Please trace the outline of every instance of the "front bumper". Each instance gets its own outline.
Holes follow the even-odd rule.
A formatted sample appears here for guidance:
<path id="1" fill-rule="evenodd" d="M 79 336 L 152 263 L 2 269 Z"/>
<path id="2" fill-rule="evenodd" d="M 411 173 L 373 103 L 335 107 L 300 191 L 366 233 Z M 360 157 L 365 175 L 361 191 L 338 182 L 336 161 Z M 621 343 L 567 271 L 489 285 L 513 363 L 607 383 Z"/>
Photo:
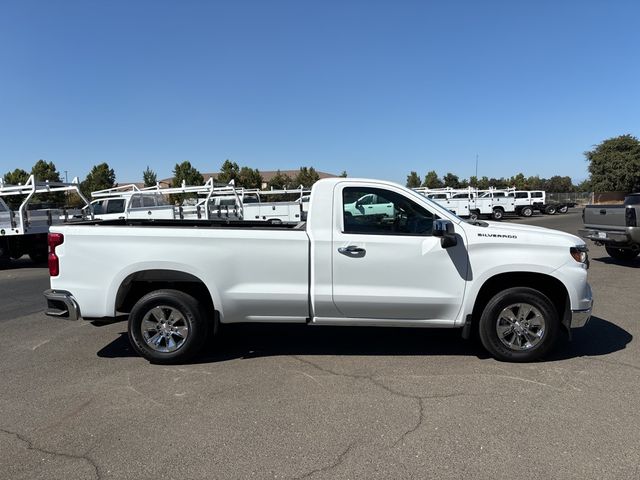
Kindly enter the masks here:
<path id="1" fill-rule="evenodd" d="M 77 302 L 71 293 L 63 290 L 58 290 L 48 289 L 43 294 L 47 302 L 47 309 L 45 312 L 46 315 L 59 318 L 63 318 L 67 320 L 77 320 L 81 318 L 80 308 Z"/>
<path id="2" fill-rule="evenodd" d="M 588 309 L 584 310 L 572 310 L 571 312 L 570 323 L 569 328 L 580 328 L 585 326 L 588 322 L 591 317 L 592 311 L 592 306 Z"/>

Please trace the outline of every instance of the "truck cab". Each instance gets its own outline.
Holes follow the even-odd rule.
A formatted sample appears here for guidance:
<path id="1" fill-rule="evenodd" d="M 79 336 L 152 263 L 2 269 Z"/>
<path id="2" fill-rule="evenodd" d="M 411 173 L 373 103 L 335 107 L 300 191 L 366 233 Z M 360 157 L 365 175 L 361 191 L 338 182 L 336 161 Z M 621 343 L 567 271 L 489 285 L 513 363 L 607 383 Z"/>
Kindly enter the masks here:
<path id="1" fill-rule="evenodd" d="M 104 220 L 110 220 L 126 218 L 162 218 L 164 219 L 175 218 L 174 207 L 168 203 L 162 195 L 148 192 L 125 195 L 115 196 L 93 200 L 90 204 L 93 209 L 94 218 Z"/>

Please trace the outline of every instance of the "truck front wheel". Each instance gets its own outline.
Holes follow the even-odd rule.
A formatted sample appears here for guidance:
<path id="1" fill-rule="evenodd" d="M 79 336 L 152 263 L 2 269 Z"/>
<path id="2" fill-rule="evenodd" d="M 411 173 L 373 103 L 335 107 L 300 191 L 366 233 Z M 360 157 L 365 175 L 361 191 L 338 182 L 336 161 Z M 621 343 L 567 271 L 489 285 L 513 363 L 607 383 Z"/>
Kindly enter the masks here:
<path id="1" fill-rule="evenodd" d="M 634 250 L 630 249 L 618 248 L 606 245 L 605 248 L 609 256 L 615 259 L 623 261 L 630 261 L 636 258 L 640 252 L 640 250 Z"/>
<path id="2" fill-rule="evenodd" d="M 499 360 L 514 362 L 527 362 L 535 360 L 548 353 L 555 343 L 558 332 L 559 319 L 556 310 L 551 302 L 544 294 L 534 289 L 526 287 L 516 287 L 507 289 L 496 294 L 487 304 L 481 316 L 479 324 L 479 333 L 482 344 L 490 354 Z"/>
<path id="3" fill-rule="evenodd" d="M 181 363 L 196 355 L 202 348 L 207 335 L 207 320 L 205 311 L 195 298 L 183 292 L 169 289 L 160 289 L 152 292 L 142 297 L 134 306 L 129 316 L 128 328 L 129 338 L 134 349 L 143 357 L 153 363 L 164 364 Z"/>

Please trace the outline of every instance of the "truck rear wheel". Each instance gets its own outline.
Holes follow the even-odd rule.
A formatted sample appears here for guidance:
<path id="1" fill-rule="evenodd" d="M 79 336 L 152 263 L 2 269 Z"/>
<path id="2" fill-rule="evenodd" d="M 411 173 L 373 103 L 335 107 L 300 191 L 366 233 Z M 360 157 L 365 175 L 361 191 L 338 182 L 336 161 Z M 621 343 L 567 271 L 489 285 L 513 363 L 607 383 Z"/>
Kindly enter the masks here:
<path id="1" fill-rule="evenodd" d="M 492 218 L 495 220 L 502 220 L 504 213 L 503 209 L 499 208 L 494 208 L 492 212 Z"/>
<path id="2" fill-rule="evenodd" d="M 556 212 L 556 208 L 554 205 L 550 205 L 546 207 L 545 212 L 546 213 L 550 215 L 554 215 Z"/>
<path id="3" fill-rule="evenodd" d="M 482 344 L 493 357 L 499 360 L 514 362 L 528 362 L 533 361 L 548 353 L 555 343 L 558 332 L 559 319 L 558 314 L 550 300 L 542 293 L 534 289 L 526 287 L 516 287 L 507 289 L 496 294 L 487 304 L 481 316 L 479 324 L 479 333 Z"/>
<path id="4" fill-rule="evenodd" d="M 524 217 L 531 217 L 533 213 L 533 209 L 529 206 L 526 206 L 521 209 L 520 214 L 521 215 Z"/>
<path id="5" fill-rule="evenodd" d="M 134 306 L 129 316 L 128 328 L 129 338 L 134 349 L 143 357 L 153 363 L 164 364 L 183 363 L 201 351 L 207 336 L 207 323 L 206 312 L 195 298 L 183 292 L 169 289 L 160 289 L 152 292 L 142 297 Z"/>
<path id="6" fill-rule="evenodd" d="M 605 248 L 609 256 L 615 259 L 625 261 L 630 261 L 636 258 L 640 254 L 640 250 L 636 250 L 620 248 L 605 245 Z"/>

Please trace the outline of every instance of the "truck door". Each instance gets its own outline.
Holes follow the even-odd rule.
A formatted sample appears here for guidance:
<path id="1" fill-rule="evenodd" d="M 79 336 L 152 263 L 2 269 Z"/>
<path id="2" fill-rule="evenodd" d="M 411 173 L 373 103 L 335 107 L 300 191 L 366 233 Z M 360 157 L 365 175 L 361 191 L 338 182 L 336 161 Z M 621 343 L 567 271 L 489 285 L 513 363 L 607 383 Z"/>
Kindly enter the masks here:
<path id="1" fill-rule="evenodd" d="M 343 317 L 356 318 L 454 321 L 462 304 L 468 268 L 468 259 L 464 242 L 461 236 L 456 247 L 443 249 L 439 238 L 432 236 L 433 223 L 438 217 L 419 201 L 404 195 L 401 190 L 395 191 L 387 188 L 337 186 L 334 195 L 334 230 L 332 242 L 332 263 L 333 303 Z M 384 215 L 380 213 L 354 215 L 349 211 L 354 201 L 368 194 L 373 194 L 382 203 L 391 204 L 392 215 Z"/>

